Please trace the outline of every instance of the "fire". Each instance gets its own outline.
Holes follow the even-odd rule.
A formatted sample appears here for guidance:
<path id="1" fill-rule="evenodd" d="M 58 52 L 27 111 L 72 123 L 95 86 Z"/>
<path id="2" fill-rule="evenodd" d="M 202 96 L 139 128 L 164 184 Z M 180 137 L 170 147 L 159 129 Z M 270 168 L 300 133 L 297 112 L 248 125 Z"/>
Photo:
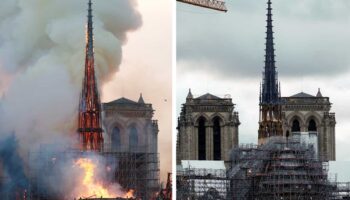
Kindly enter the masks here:
<path id="1" fill-rule="evenodd" d="M 96 176 L 96 165 L 93 161 L 93 160 L 86 158 L 79 158 L 74 164 L 83 170 L 84 170 L 84 176 L 81 183 L 82 188 L 78 195 L 78 198 L 83 197 L 91 197 L 91 196 L 107 198 L 114 198 L 118 197 L 129 198 L 133 198 L 134 196 L 134 191 L 130 189 L 127 193 L 119 191 L 118 191 L 114 187 L 114 190 L 111 188 L 104 186 L 104 185 Z"/>
<path id="2" fill-rule="evenodd" d="M 124 196 L 124 198 L 133 198 L 134 196 L 134 189 L 133 191 L 132 189 L 128 191 Z"/>

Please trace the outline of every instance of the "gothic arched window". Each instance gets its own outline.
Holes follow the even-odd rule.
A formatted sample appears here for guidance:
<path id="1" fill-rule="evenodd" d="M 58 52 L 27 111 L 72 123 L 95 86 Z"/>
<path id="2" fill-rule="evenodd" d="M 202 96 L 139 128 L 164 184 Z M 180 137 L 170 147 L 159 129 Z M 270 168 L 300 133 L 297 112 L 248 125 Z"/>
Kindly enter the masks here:
<path id="1" fill-rule="evenodd" d="M 198 160 L 206 160 L 206 135 L 205 118 L 201 117 L 199 120 L 198 125 Z"/>
<path id="2" fill-rule="evenodd" d="M 316 123 L 312 118 L 309 122 L 308 129 L 309 133 L 311 131 L 315 131 L 316 133 L 317 129 Z"/>
<path id="3" fill-rule="evenodd" d="M 114 127 L 112 131 L 111 140 L 112 145 L 112 149 L 119 149 L 121 144 L 121 142 L 120 129 L 118 127 Z"/>
<path id="4" fill-rule="evenodd" d="M 292 132 L 300 132 L 300 124 L 298 120 L 296 119 L 295 119 L 292 124 Z"/>
<path id="5" fill-rule="evenodd" d="M 129 130 L 129 149 L 132 150 L 136 150 L 139 142 L 138 133 L 138 132 L 135 126 L 132 126 Z"/>
<path id="6" fill-rule="evenodd" d="M 220 122 L 220 118 L 216 117 L 213 121 L 213 140 L 214 146 L 213 144 L 214 150 L 214 160 L 221 160 L 221 131 Z"/>

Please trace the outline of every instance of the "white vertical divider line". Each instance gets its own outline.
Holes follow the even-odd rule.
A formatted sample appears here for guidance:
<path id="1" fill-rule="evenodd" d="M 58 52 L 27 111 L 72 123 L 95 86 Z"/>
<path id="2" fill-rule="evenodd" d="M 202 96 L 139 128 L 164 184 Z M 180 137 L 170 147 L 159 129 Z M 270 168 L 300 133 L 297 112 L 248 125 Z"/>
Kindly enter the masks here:
<path id="1" fill-rule="evenodd" d="M 173 194 L 172 199 L 176 200 L 176 137 L 177 132 L 176 129 L 177 124 L 176 109 L 176 90 L 177 72 L 176 67 L 177 59 L 176 48 L 177 50 L 176 43 L 176 33 L 177 29 L 176 18 L 177 15 L 176 10 L 176 0 L 171 0 L 172 2 L 172 196 Z"/>

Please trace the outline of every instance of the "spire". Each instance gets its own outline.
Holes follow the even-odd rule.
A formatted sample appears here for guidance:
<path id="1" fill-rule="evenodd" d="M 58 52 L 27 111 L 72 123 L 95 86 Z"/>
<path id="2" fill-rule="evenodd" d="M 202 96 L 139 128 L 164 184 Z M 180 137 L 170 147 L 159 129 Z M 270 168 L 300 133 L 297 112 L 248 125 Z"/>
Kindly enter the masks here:
<path id="1" fill-rule="evenodd" d="M 83 82 L 82 90 L 80 98 L 79 108 L 78 125 L 78 130 L 81 150 L 102 151 L 103 147 L 103 134 L 102 136 L 103 128 L 102 130 L 101 106 L 98 88 L 97 85 L 98 84 L 95 75 L 95 70 L 93 48 L 93 33 L 92 10 L 92 5 L 91 0 L 89 0 L 88 7 L 88 18 L 86 36 L 86 50 L 85 66 Z"/>
<path id="2" fill-rule="evenodd" d="M 321 92 L 319 87 L 318 90 L 316 97 L 323 97 Z"/>
<path id="3" fill-rule="evenodd" d="M 278 136 L 283 136 L 281 104 L 280 87 L 277 76 L 276 68 L 275 66 L 274 41 L 273 33 L 271 0 L 268 0 L 267 5 L 268 5 L 267 12 L 267 23 L 265 55 L 265 63 L 263 75 L 262 88 L 260 100 L 260 112 L 259 123 L 258 140 L 258 144 L 264 144 L 269 137 Z"/>
<path id="4" fill-rule="evenodd" d="M 272 19 L 272 15 L 271 0 L 268 0 L 267 17 L 267 24 L 266 28 L 267 28 L 266 34 L 265 63 L 263 77 L 262 94 L 262 98 L 260 103 L 269 104 L 273 104 L 278 102 L 279 91 L 278 87 L 277 74 L 275 64 L 274 43 Z"/>
<path id="5" fill-rule="evenodd" d="M 145 104 L 144 100 L 142 96 L 142 93 L 140 93 L 140 97 L 139 98 L 138 103 L 143 104 Z"/>
<path id="6" fill-rule="evenodd" d="M 190 88 L 187 96 L 186 99 L 193 99 L 193 96 L 191 92 L 191 90 Z"/>
<path id="7" fill-rule="evenodd" d="M 86 36 L 87 34 L 86 53 L 88 57 L 93 57 L 93 51 L 94 53 L 93 44 L 93 22 L 92 17 L 93 19 L 92 10 L 92 4 L 91 0 L 89 0 L 88 7 L 88 16 L 87 31 Z"/>

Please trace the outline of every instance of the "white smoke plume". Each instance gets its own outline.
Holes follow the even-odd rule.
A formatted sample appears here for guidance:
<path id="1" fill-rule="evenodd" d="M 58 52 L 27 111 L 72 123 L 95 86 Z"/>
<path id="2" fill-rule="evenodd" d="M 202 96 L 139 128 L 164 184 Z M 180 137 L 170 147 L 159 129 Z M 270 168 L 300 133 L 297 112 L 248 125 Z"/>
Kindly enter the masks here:
<path id="1" fill-rule="evenodd" d="M 22 152 L 27 152 L 44 143 L 52 143 L 58 141 L 72 141 L 70 140 L 61 140 L 75 135 L 78 103 L 82 80 L 85 57 L 85 30 L 87 18 L 87 0 L 1 0 L 0 13 L 0 91 L 3 95 L 0 105 L 0 135 L 14 132 L 17 138 Z M 140 27 L 142 23 L 141 16 L 137 9 L 137 0 L 93 0 L 95 51 L 95 56 L 99 86 L 109 80 L 113 74 L 118 71 L 122 56 L 122 45 L 127 42 L 127 33 Z"/>

